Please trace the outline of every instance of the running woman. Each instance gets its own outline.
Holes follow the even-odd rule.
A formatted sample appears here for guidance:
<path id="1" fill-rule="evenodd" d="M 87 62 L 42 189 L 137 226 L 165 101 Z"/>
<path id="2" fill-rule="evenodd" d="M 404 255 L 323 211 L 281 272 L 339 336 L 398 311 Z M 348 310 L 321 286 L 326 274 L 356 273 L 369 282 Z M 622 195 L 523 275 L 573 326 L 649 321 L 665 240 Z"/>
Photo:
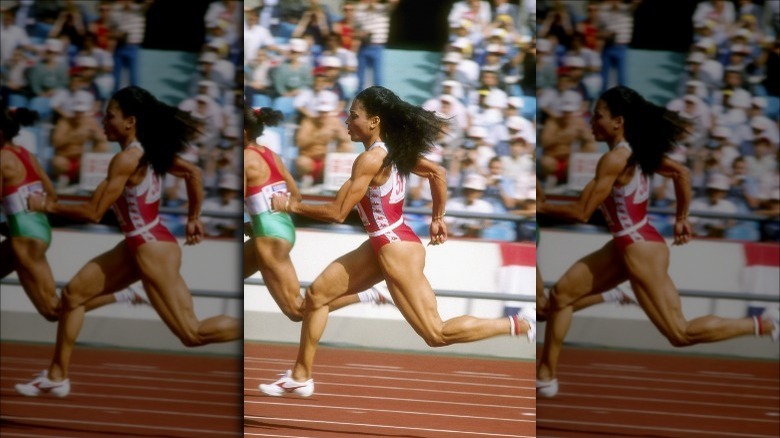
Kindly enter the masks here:
<path id="1" fill-rule="evenodd" d="M 57 200 L 53 184 L 34 156 L 24 148 L 11 142 L 20 130 L 20 122 L 35 117 L 35 113 L 24 108 L 19 108 L 12 110 L 3 108 L 0 123 L 0 194 L 3 210 L 8 219 L 9 235 L 0 245 L 0 279 L 16 271 L 22 287 L 36 309 L 48 321 L 53 322 L 58 320 L 60 312 L 60 299 L 56 293 L 56 284 L 46 254 L 51 242 L 52 235 L 50 225 L 45 214 L 31 211 L 26 207 L 28 199 L 32 193 L 44 194 L 50 199 Z M 143 303 L 143 298 L 129 290 L 123 290 L 113 294 L 98 297 L 85 304 L 86 311 L 115 302 Z"/>
<path id="2" fill-rule="evenodd" d="M 258 387 L 263 393 L 273 396 L 291 394 L 307 397 L 314 393 L 313 364 L 318 343 L 326 325 L 329 310 L 328 305 L 337 298 L 367 289 L 385 279 L 395 304 L 403 316 L 428 345 L 435 347 L 474 341 L 502 335 L 524 336 L 533 342 L 535 338 L 535 313 L 527 308 L 508 318 L 486 319 L 463 315 L 443 322 L 439 315 L 435 294 L 423 272 L 425 260 L 425 249 L 420 240 L 402 220 L 406 178 L 411 172 L 429 180 L 433 197 L 429 245 L 441 245 L 447 240 L 447 230 L 443 219 L 447 190 L 445 172 L 439 165 L 423 158 L 446 122 L 433 113 L 405 102 L 387 88 L 374 86 L 360 92 L 353 101 L 346 123 L 352 140 L 362 142 L 366 150 L 357 157 L 353 165 L 350 179 L 343 184 L 331 203 L 313 205 L 302 203 L 295 197 L 280 193 L 272 198 L 272 210 L 294 213 L 329 222 L 343 222 L 355 205 L 369 238 L 359 247 L 335 260 L 319 275 L 307 290 L 304 317 L 298 355 L 295 366 L 276 382 Z"/>
<path id="3" fill-rule="evenodd" d="M 669 249 L 664 239 L 648 221 L 649 178 L 654 172 L 673 179 L 676 197 L 676 221 L 674 227 L 674 245 L 682 245 L 691 241 L 691 226 L 687 219 L 691 195 L 689 170 L 666 156 L 673 148 L 675 143 L 687 130 L 687 123 L 677 114 L 649 102 L 631 88 L 619 86 L 606 91 L 597 102 L 590 124 L 596 140 L 606 142 L 610 150 L 598 161 L 595 178 L 585 187 L 577 201 L 565 204 L 540 203 L 538 213 L 585 223 L 599 207 L 605 217 L 613 239 L 598 250 L 577 261 L 552 288 L 544 345 L 537 369 L 537 396 L 553 397 L 558 393 L 557 365 L 563 342 L 572 318 L 573 303 L 584 297 L 612 289 L 624 281 L 629 281 L 639 304 L 659 331 L 675 346 L 681 347 L 707 342 L 715 342 L 746 335 L 770 336 L 777 342 L 780 329 L 777 308 L 772 308 L 762 317 L 730 319 L 709 315 L 688 321 L 682 313 L 680 296 L 667 271 L 669 266 Z"/>
<path id="4" fill-rule="evenodd" d="M 240 339 L 242 335 L 239 318 L 221 315 L 199 321 L 194 313 L 192 297 L 180 273 L 181 250 L 175 238 L 161 222 L 158 213 L 163 175 L 167 172 L 186 180 L 188 200 L 188 215 L 186 227 L 186 244 L 193 245 L 202 241 L 203 226 L 199 219 L 203 197 L 201 173 L 199 169 L 177 156 L 197 133 L 197 123 L 189 114 L 162 103 L 141 87 L 131 86 L 120 90 L 112 96 L 103 119 L 103 126 L 108 139 L 119 143 L 121 150 L 110 161 L 107 178 L 97 188 L 88 202 L 79 204 L 61 204 L 34 194 L 28 201 L 29 209 L 97 223 L 112 206 L 126 238 L 110 250 L 89 261 L 63 289 L 62 313 L 59 321 L 55 351 L 50 366 L 31 382 L 16 385 L 17 392 L 27 396 L 37 396 L 46 391 L 63 398 L 71 391 L 68 376 L 71 353 L 84 319 L 85 303 L 95 297 L 112 293 L 141 280 L 151 304 L 171 331 L 188 347 Z"/>

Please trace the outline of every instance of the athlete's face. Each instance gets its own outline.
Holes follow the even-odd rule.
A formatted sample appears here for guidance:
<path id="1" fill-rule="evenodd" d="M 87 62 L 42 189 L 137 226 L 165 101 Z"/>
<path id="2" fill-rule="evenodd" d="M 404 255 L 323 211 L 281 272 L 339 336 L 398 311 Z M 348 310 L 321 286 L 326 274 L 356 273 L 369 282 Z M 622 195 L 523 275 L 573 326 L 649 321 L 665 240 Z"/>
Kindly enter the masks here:
<path id="1" fill-rule="evenodd" d="M 349 114 L 345 122 L 347 126 L 348 132 L 352 141 L 362 142 L 371 138 L 373 130 L 377 129 L 377 117 L 369 117 L 360 101 L 354 100 L 350 108 Z"/>
<path id="2" fill-rule="evenodd" d="M 118 141 L 124 138 L 128 131 L 127 127 L 128 123 L 117 103 L 113 100 L 110 100 L 103 118 L 102 123 L 105 135 L 109 141 Z"/>
<path id="3" fill-rule="evenodd" d="M 619 131 L 622 131 L 622 117 L 613 117 L 607 105 L 602 100 L 598 100 L 595 107 L 594 113 L 591 119 L 591 127 L 593 135 L 597 141 L 608 141 L 617 136 Z"/>

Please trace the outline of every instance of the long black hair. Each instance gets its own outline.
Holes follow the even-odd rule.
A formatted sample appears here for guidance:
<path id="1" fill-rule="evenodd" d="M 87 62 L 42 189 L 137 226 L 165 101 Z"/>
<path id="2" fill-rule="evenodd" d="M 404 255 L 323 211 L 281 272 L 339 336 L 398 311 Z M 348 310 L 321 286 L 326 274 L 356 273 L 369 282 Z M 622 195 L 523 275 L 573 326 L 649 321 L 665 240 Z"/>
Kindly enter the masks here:
<path id="1" fill-rule="evenodd" d="M 131 86 L 120 89 L 110 99 L 116 102 L 125 117 L 136 116 L 136 135 L 139 142 L 143 145 L 145 152 L 140 164 L 150 164 L 155 172 L 160 175 L 165 174 L 172 165 L 176 156 L 184 150 L 190 141 L 194 139 L 199 132 L 199 122 L 187 112 L 161 102 L 145 89 L 135 86 Z"/>
<path id="2" fill-rule="evenodd" d="M 355 97 L 355 101 L 359 101 L 365 110 L 368 117 L 378 116 L 380 120 L 380 135 L 387 146 L 388 153 L 382 165 L 387 166 L 394 164 L 401 175 L 408 176 L 418 160 L 431 150 L 433 144 L 448 122 L 447 120 L 436 115 L 433 111 L 429 111 L 404 101 L 391 91 L 381 86 L 372 86 L 362 91 Z"/>
<path id="3" fill-rule="evenodd" d="M 255 109 L 246 105 L 244 107 L 244 127 L 250 139 L 254 140 L 262 135 L 266 126 L 275 126 L 282 121 L 284 117 L 282 112 L 269 107 L 264 107 Z"/>
<path id="4" fill-rule="evenodd" d="M 600 97 L 609 109 L 611 117 L 624 116 L 624 134 L 633 151 L 632 155 L 629 160 L 629 165 L 638 164 L 644 174 L 652 174 L 659 168 L 665 154 L 670 153 L 675 147 L 677 141 L 681 139 L 688 129 L 689 123 L 676 112 L 673 112 L 649 102 L 633 89 L 623 86 L 617 86 L 604 92 Z"/>

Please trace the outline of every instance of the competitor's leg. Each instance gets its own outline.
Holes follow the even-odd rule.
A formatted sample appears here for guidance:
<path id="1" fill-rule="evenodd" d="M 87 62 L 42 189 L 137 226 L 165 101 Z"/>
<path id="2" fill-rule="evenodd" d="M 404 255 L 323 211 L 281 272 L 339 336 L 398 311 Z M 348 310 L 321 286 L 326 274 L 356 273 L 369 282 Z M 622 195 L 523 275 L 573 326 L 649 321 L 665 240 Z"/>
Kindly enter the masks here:
<path id="1" fill-rule="evenodd" d="M 482 319 L 466 315 L 442 321 L 437 309 L 437 303 L 435 294 L 423 272 L 425 261 L 425 249 L 420 243 L 399 242 L 383 246 L 379 252 L 379 262 L 396 306 L 415 331 L 422 337 L 429 346 L 436 347 L 459 343 L 471 342 L 496 336 L 511 334 L 511 323 L 509 318 L 491 319 Z"/>
<path id="2" fill-rule="evenodd" d="M 99 295 L 109 294 L 127 287 L 139 279 L 139 275 L 134 266 L 131 254 L 128 250 L 124 240 L 112 249 L 94 258 L 85 265 L 68 284 L 63 290 L 62 295 L 60 319 L 58 323 L 57 340 L 53 359 L 48 371 L 49 380 L 58 381 L 67 378 L 71 354 L 77 337 L 83 323 L 86 302 Z"/>
<path id="3" fill-rule="evenodd" d="M 181 263 L 181 250 L 176 242 L 160 242 L 144 243 L 135 252 L 134 259 L 150 302 L 165 323 L 184 345 L 191 347 L 217 342 L 225 342 L 242 338 L 241 322 L 236 318 L 225 315 L 220 315 L 199 321 L 194 313 L 192 296 L 180 273 Z"/>
<path id="4" fill-rule="evenodd" d="M 382 273 L 369 241 L 366 241 L 356 249 L 340 257 L 327 266 L 307 290 L 306 297 L 306 307 L 301 332 L 301 338 L 296 363 L 292 371 L 292 378 L 297 381 L 305 381 L 311 378 L 314 359 L 319 341 L 326 325 L 329 311 L 329 304 L 339 297 L 365 290 L 382 280 Z"/>
<path id="5" fill-rule="evenodd" d="M 669 250 L 665 243 L 644 242 L 631 245 L 625 251 L 626 265 L 630 271 L 631 283 L 639 303 L 653 323 L 672 345 L 680 347 L 701 343 L 715 342 L 741 336 L 754 334 L 755 327 L 753 318 L 725 318 L 709 315 L 687 321 L 682 312 L 680 295 L 668 274 L 669 260 Z M 773 328 L 772 321 L 766 320 L 764 334 L 769 335 Z"/>
<path id="6" fill-rule="evenodd" d="M 543 381 L 552 379 L 556 376 L 557 364 L 563 342 L 570 325 L 574 308 L 572 304 L 586 296 L 597 294 L 615 287 L 627 279 L 627 272 L 614 242 L 610 241 L 600 249 L 584 257 L 572 265 L 551 290 L 548 318 L 543 349 L 537 368 L 537 379 Z"/>
<path id="7" fill-rule="evenodd" d="M 59 298 L 56 294 L 56 286 L 50 266 L 46 258 L 46 252 L 48 245 L 40 239 L 24 237 L 9 238 L 13 254 L 14 265 L 22 287 L 39 313 L 47 320 L 51 322 L 57 321 L 59 314 Z"/>
<path id="8" fill-rule="evenodd" d="M 259 270 L 272 297 L 284 314 L 291 320 L 295 322 L 301 321 L 303 317 L 303 299 L 298 278 L 290 256 L 292 245 L 289 241 L 274 237 L 254 237 L 254 252 Z"/>
<path id="9" fill-rule="evenodd" d="M 257 260 L 255 254 L 255 245 L 252 238 L 243 243 L 243 278 L 245 279 L 249 277 L 258 271 L 258 265 Z"/>

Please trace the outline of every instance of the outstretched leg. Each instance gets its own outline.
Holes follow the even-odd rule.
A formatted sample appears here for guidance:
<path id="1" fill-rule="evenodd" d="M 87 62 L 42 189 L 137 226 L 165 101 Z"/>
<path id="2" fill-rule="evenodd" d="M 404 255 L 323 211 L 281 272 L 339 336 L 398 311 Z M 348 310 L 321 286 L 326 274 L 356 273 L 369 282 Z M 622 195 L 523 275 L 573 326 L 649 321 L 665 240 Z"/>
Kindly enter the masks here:
<path id="1" fill-rule="evenodd" d="M 49 264 L 45 254 L 48 246 L 45 242 L 39 239 L 24 237 L 9 238 L 13 254 L 13 264 L 23 288 L 36 309 L 49 322 L 57 321 L 59 314 L 59 298 L 56 294 L 56 284 Z"/>
<path id="2" fill-rule="evenodd" d="M 668 274 L 669 260 L 669 250 L 665 244 L 650 242 L 630 245 L 626 250 L 626 265 L 630 271 L 632 287 L 639 303 L 653 323 L 672 345 L 682 347 L 702 343 L 715 342 L 742 336 L 755 334 L 756 322 L 751 318 L 725 318 L 709 315 L 687 321 L 682 312 L 679 293 Z M 762 334 L 769 335 L 774 327 L 772 320 L 761 321 L 764 329 Z"/>
<path id="3" fill-rule="evenodd" d="M 236 318 L 225 315 L 221 315 L 198 321 L 193 308 L 193 300 L 189 290 L 180 273 L 181 263 L 181 250 L 176 242 L 150 242 L 139 246 L 134 255 L 134 261 L 140 273 L 142 282 L 152 305 L 165 323 L 184 345 L 191 347 L 217 342 L 225 342 L 242 338 L 240 321 Z"/>

